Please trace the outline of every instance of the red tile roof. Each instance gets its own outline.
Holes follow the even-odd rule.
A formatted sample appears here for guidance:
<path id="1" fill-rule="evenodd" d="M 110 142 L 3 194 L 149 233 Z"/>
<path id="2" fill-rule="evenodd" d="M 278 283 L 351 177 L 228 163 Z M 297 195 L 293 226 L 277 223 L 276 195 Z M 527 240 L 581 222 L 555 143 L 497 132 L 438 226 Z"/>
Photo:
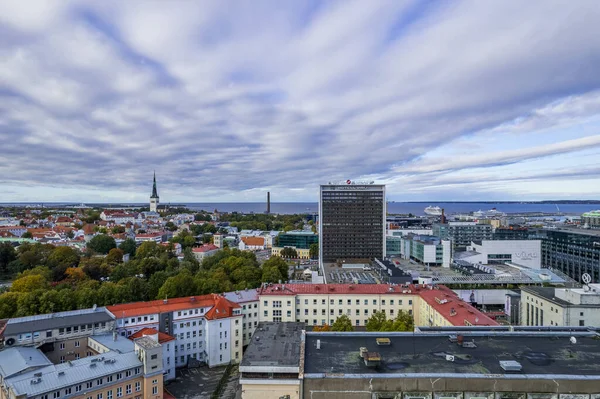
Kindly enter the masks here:
<path id="1" fill-rule="evenodd" d="M 151 233 L 147 233 L 137 234 L 136 237 L 139 238 L 152 238 L 161 236 L 165 233 L 163 232 L 153 232 Z"/>
<path id="2" fill-rule="evenodd" d="M 211 309 L 205 314 L 205 318 L 209 320 L 221 319 L 233 316 L 233 308 L 241 308 L 241 306 L 228 300 L 221 296 L 217 295 L 215 306 Z"/>
<path id="3" fill-rule="evenodd" d="M 495 321 L 468 303 L 461 300 L 453 291 L 446 287 L 438 285 L 436 289 L 430 289 L 420 290 L 419 296 L 438 313 L 455 326 L 463 326 L 467 325 L 465 321 L 474 326 L 493 326 L 500 325 Z"/>
<path id="4" fill-rule="evenodd" d="M 242 237 L 241 238 L 241 239 L 244 243 L 245 244 L 249 246 L 264 246 L 265 242 L 264 237 L 246 236 Z"/>
<path id="5" fill-rule="evenodd" d="M 158 334 L 158 340 L 160 344 L 171 341 L 176 339 L 176 338 L 172 336 L 162 332 L 160 332 L 153 328 L 142 328 L 144 329 L 138 331 L 129 337 L 130 340 L 132 340 L 143 337 L 144 336 L 150 335 L 154 335 Z"/>
<path id="6" fill-rule="evenodd" d="M 414 295 L 417 291 L 416 287 L 412 285 L 405 287 L 401 285 L 395 285 L 391 286 L 387 284 L 273 284 L 265 287 L 259 288 L 259 295 L 285 295 L 308 294 L 341 294 L 345 295 L 350 294 L 410 294 Z"/>
<path id="7" fill-rule="evenodd" d="M 165 300 L 157 300 L 145 302 L 139 302 L 109 306 L 107 308 L 117 319 L 121 318 L 163 313 L 189 309 L 210 307 L 212 309 L 205 313 L 205 318 L 212 319 L 208 315 L 218 304 L 220 310 L 216 318 L 230 317 L 232 314 L 232 309 L 241 307 L 239 305 L 229 301 L 217 294 L 206 295 L 191 297 L 173 298 Z M 221 314 L 221 309 L 227 310 Z"/>
<path id="8" fill-rule="evenodd" d="M 204 245 L 200 247 L 192 248 L 192 251 L 196 253 L 202 253 L 211 251 L 215 250 L 219 250 L 219 247 L 216 246 L 212 244 L 204 244 Z"/>

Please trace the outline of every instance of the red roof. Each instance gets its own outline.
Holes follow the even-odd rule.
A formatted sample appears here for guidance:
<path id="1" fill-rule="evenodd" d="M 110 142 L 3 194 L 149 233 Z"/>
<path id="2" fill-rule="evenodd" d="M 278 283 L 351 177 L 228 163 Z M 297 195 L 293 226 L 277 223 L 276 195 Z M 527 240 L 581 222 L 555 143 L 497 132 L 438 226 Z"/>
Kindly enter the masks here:
<path id="1" fill-rule="evenodd" d="M 468 303 L 461 300 L 453 291 L 446 287 L 437 285 L 438 289 L 427 289 L 419 291 L 419 296 L 454 326 L 466 326 L 465 321 L 474 326 L 493 326 L 500 325 L 495 321 Z"/>
<path id="2" fill-rule="evenodd" d="M 215 250 L 219 250 L 219 247 L 216 246 L 212 244 L 204 244 L 204 245 L 200 247 L 192 248 L 192 251 L 196 253 L 202 253 L 211 251 Z"/>
<path id="3" fill-rule="evenodd" d="M 171 341 L 176 339 L 176 338 L 172 336 L 162 332 L 160 332 L 153 328 L 142 328 L 144 329 L 138 331 L 129 337 L 129 339 L 133 340 L 145 336 L 150 335 L 154 335 L 158 334 L 158 340 L 160 344 Z"/>
<path id="4" fill-rule="evenodd" d="M 244 243 L 245 244 L 249 246 L 264 246 L 265 242 L 264 237 L 246 236 L 245 237 L 241 237 L 241 239 Z"/>
<path id="5" fill-rule="evenodd" d="M 217 295 L 215 306 L 211 309 L 205 314 L 205 318 L 210 320 L 231 317 L 233 313 L 232 310 L 235 308 L 241 308 L 241 306 L 226 299 L 226 298 Z"/>
<path id="6" fill-rule="evenodd" d="M 412 284 L 407 287 L 401 285 L 375 284 L 273 284 L 265 287 L 259 288 L 259 295 L 285 295 L 308 294 L 396 294 L 405 294 L 407 295 L 414 294 L 418 291 Z"/>
<path id="7" fill-rule="evenodd" d="M 229 308 L 223 317 L 219 314 L 217 318 L 230 317 L 232 314 L 232 309 L 241 307 L 237 304 L 229 301 L 216 294 L 205 295 L 192 297 L 172 298 L 165 300 L 158 300 L 143 302 L 138 302 L 108 306 L 107 308 L 117 319 L 127 317 L 133 317 L 152 314 L 156 314 L 198 308 L 208 307 L 213 308 L 220 303 L 220 309 Z M 208 316 L 210 310 L 205 314 L 205 318 L 212 319 Z M 220 299 L 226 301 L 227 305 L 223 302 L 219 302 Z"/>
<path id="8" fill-rule="evenodd" d="M 147 233 L 137 234 L 136 237 L 139 238 L 152 238 L 161 236 L 165 233 L 161 232 L 153 232 L 151 233 Z"/>

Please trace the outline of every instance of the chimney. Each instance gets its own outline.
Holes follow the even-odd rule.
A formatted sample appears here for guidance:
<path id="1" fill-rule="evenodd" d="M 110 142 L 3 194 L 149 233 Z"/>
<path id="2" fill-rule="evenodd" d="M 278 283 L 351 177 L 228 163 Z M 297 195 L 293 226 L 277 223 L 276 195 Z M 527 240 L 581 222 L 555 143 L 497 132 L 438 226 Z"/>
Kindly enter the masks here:
<path id="1" fill-rule="evenodd" d="M 269 214 L 270 214 L 270 192 L 267 192 L 267 206 L 266 213 Z"/>
<path id="2" fill-rule="evenodd" d="M 446 211 L 442 208 L 441 218 L 441 222 L 442 224 L 446 223 L 445 212 Z"/>

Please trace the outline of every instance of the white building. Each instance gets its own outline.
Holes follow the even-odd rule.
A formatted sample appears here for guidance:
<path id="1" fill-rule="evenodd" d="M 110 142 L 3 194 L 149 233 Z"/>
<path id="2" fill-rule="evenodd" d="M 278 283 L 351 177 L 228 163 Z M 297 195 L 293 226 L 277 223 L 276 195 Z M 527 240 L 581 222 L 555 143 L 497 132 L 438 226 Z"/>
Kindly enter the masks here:
<path id="1" fill-rule="evenodd" d="M 239 249 L 242 250 L 264 250 L 266 246 L 265 241 L 265 237 L 261 236 L 240 236 Z"/>
<path id="2" fill-rule="evenodd" d="M 204 258 L 208 257 L 213 255 L 220 250 L 220 248 L 213 244 L 205 244 L 199 247 L 192 248 L 192 252 L 197 260 L 201 262 Z"/>
<path id="3" fill-rule="evenodd" d="M 494 264 L 513 263 L 533 269 L 541 269 L 541 240 L 484 240 L 482 241 L 473 241 L 471 245 L 467 247 L 467 251 L 474 251 L 473 255 L 466 258 L 460 258 L 474 264 L 478 263 L 485 264 Z"/>
<path id="4" fill-rule="evenodd" d="M 128 338 L 134 341 L 139 338 L 144 337 L 149 337 L 162 346 L 163 376 L 164 380 L 170 380 L 175 379 L 176 375 L 175 370 L 175 337 L 158 331 L 152 328 L 145 328 L 133 334 Z"/>
<path id="5" fill-rule="evenodd" d="M 232 302 L 236 303 L 242 307 L 242 334 L 243 346 L 248 345 L 253 334 L 258 324 L 259 318 L 259 298 L 258 293 L 259 289 L 248 289 L 240 291 L 228 292 L 223 294 L 225 298 Z"/>
<path id="6" fill-rule="evenodd" d="M 590 284 L 581 288 L 575 288 L 523 287 L 521 293 L 521 312 L 520 319 L 522 325 L 535 326 L 600 326 L 600 284 Z"/>
<path id="7" fill-rule="evenodd" d="M 229 301 L 220 295 L 212 294 L 194 297 L 188 297 L 124 304 L 107 307 L 109 311 L 117 319 L 116 326 L 117 332 L 124 336 L 130 336 L 145 328 L 152 328 L 175 337 L 174 345 L 175 359 L 175 367 L 182 367 L 187 365 L 191 358 L 201 362 L 205 362 L 211 367 L 228 363 L 232 361 L 237 362 L 241 359 L 242 339 L 242 318 L 241 307 L 237 304 Z"/>

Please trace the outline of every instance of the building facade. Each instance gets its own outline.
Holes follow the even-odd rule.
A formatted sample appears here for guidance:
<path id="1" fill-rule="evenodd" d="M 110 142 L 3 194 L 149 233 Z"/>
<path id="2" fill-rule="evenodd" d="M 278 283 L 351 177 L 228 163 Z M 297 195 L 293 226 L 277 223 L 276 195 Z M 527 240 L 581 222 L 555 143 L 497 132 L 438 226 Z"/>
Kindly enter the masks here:
<path id="1" fill-rule="evenodd" d="M 433 231 L 433 235 L 440 237 L 442 239 L 447 239 L 452 242 L 453 248 L 469 246 L 473 241 L 490 240 L 493 238 L 493 225 L 474 222 L 448 222 L 450 223 L 438 224 L 434 224 L 432 229 Z"/>
<path id="2" fill-rule="evenodd" d="M 472 251 L 478 253 L 464 260 L 466 260 L 472 263 L 479 263 L 487 265 L 496 264 L 513 263 L 533 269 L 541 269 L 541 240 L 485 240 L 481 241 L 474 241 L 467 248 L 468 251 Z"/>
<path id="3" fill-rule="evenodd" d="M 596 229 L 600 229 L 600 210 L 595 210 L 593 211 L 587 212 L 582 214 L 581 219 L 581 223 L 587 228 Z"/>
<path id="4" fill-rule="evenodd" d="M 191 362 L 204 362 L 210 367 L 237 362 L 241 360 L 242 340 L 242 318 L 241 307 L 219 295 L 213 294 L 209 295 L 124 304 L 106 307 L 116 319 L 116 330 L 120 335 L 128 337 L 145 328 L 151 328 L 174 337 L 175 367 L 182 367 L 187 365 Z"/>
<path id="5" fill-rule="evenodd" d="M 554 230 L 543 230 L 538 233 L 542 241 L 542 263 L 543 267 L 558 269 L 576 281 L 581 282 L 581 277 L 584 273 L 588 273 L 592 278 L 592 282 L 600 282 L 600 232 L 592 230 L 576 229 L 563 230 L 559 229 Z"/>
<path id="6" fill-rule="evenodd" d="M 523 287 L 521 293 L 521 313 L 520 317 L 521 325 L 528 326 L 600 326 L 600 284 L 591 284 L 580 288 Z"/>
<path id="7" fill-rule="evenodd" d="M 257 326 L 259 318 L 259 289 L 246 289 L 242 291 L 236 291 L 224 293 L 223 296 L 228 300 L 239 305 L 241 307 L 242 317 L 242 339 L 244 347 L 248 345 L 253 334 Z"/>
<path id="8" fill-rule="evenodd" d="M 451 245 L 449 240 L 443 240 L 435 236 L 426 235 L 422 236 L 418 235 L 410 234 L 400 237 L 400 247 L 401 257 L 405 259 L 410 259 L 422 264 L 430 266 L 437 266 L 450 267 L 451 253 Z"/>
<path id="9" fill-rule="evenodd" d="M 292 247 L 298 249 L 309 249 L 312 244 L 318 243 L 318 235 L 310 231 L 291 231 L 286 233 L 282 233 L 278 235 L 278 247 Z"/>
<path id="10" fill-rule="evenodd" d="M 384 258 L 386 251 L 386 208 L 385 185 L 365 184 L 355 184 L 348 179 L 347 184 L 329 184 L 320 186 L 319 205 L 319 235 L 320 239 L 319 252 L 320 264 L 357 259 L 363 259 Z"/>

